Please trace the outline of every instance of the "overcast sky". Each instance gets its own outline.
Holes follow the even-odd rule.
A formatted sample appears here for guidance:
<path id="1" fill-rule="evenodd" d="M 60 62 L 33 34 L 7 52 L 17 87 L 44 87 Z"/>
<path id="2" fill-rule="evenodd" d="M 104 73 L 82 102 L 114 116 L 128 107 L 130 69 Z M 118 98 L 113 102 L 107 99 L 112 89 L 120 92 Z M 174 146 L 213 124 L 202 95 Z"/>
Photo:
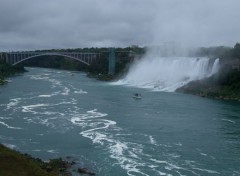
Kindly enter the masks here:
<path id="1" fill-rule="evenodd" d="M 117 46 L 124 47 L 132 45 L 138 45 L 142 46 L 153 45 L 157 45 L 166 42 L 175 42 L 182 45 L 193 46 L 213 46 L 217 45 L 234 46 L 235 42 L 240 42 L 240 0 L 0 0 L 0 51 L 26 50 L 56 48 L 67 48 Z"/>

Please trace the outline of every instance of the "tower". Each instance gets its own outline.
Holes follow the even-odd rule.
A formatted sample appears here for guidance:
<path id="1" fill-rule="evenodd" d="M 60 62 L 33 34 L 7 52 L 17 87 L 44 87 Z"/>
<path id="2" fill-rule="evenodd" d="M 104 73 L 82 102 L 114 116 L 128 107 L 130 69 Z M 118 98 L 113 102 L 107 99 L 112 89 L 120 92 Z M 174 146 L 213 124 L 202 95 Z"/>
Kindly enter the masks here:
<path id="1" fill-rule="evenodd" d="M 115 73 L 115 66 L 116 62 L 115 59 L 116 61 L 115 56 L 115 48 L 110 48 L 109 51 L 109 59 L 108 57 L 109 65 L 108 74 L 110 75 L 114 75 Z"/>

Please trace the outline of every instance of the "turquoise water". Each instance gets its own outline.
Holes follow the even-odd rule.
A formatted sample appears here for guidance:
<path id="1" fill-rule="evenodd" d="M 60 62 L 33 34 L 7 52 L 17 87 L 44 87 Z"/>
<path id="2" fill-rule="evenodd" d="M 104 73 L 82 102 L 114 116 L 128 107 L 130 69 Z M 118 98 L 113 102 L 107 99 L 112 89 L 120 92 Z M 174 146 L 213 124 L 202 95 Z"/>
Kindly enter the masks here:
<path id="1" fill-rule="evenodd" d="M 57 157 L 72 157 L 78 160 L 78 167 L 86 167 L 100 176 L 146 175 L 153 176 L 157 175 L 176 176 L 192 176 L 196 175 L 205 176 L 211 175 L 240 176 L 240 102 L 221 101 L 208 99 L 190 95 L 176 93 L 158 92 L 130 87 L 113 85 L 87 78 L 84 73 L 35 68 L 28 68 L 29 72 L 9 79 L 9 83 L 0 87 L 0 142 L 8 146 L 46 160 Z M 139 100 L 132 99 L 132 95 L 136 92 L 141 93 L 143 99 Z"/>

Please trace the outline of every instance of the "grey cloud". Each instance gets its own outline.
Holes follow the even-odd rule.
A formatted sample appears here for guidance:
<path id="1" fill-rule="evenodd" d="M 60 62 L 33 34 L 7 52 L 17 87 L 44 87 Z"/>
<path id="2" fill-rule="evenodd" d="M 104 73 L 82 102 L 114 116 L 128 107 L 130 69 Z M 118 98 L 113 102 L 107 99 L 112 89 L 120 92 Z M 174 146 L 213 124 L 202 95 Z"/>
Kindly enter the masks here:
<path id="1" fill-rule="evenodd" d="M 51 48 L 68 48 L 100 46 L 128 46 L 133 44 L 137 44 L 142 46 L 154 44 L 160 44 L 164 42 L 174 41 L 188 45 L 234 45 L 239 39 L 240 24 L 238 22 L 240 15 L 238 8 L 240 5 L 240 0 L 218 1 L 220 0 L 113 0 L 22 0 L 0 0 L 0 50 L 25 50 Z"/>
<path id="2" fill-rule="evenodd" d="M 188 3 L 179 3 L 181 1 L 174 0 L 178 3 L 169 8 L 169 4 L 163 4 L 164 7 L 166 7 L 158 16 L 155 21 L 156 31 L 154 32 L 156 37 L 156 42 L 163 41 L 175 41 L 189 45 L 208 45 L 232 45 L 240 39 L 239 36 L 240 25 L 237 22 L 240 16 L 240 13 L 238 13 L 238 6 L 240 5 L 240 1 L 234 0 L 226 1 L 208 0 L 196 1 L 184 0 Z"/>

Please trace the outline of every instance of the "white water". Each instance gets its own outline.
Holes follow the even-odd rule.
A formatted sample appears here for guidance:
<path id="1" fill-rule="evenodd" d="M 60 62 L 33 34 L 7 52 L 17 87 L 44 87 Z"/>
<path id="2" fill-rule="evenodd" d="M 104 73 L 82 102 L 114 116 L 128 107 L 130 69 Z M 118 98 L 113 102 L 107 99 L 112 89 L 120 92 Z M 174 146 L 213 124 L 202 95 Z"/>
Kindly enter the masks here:
<path id="1" fill-rule="evenodd" d="M 35 68 L 21 77 L 12 78 L 12 83 L 6 85 L 7 89 L 3 87 L 0 93 L 0 127 L 1 131 L 0 139 L 3 144 L 21 151 L 30 153 L 35 156 L 47 159 L 68 156 L 72 156 L 80 161 L 76 166 L 90 168 L 99 175 L 156 176 L 154 175 L 179 176 L 239 175 L 239 151 L 236 146 L 239 146 L 237 135 L 232 134 L 238 130 L 238 107 L 223 104 L 205 99 L 199 99 L 184 95 L 176 96 L 172 94 L 164 94 L 140 90 L 147 98 L 137 102 L 129 96 L 121 96 L 132 94 L 132 89 L 115 86 L 109 86 L 105 83 L 97 82 L 80 74 L 73 77 L 68 73 L 59 73 L 53 69 L 49 77 L 45 73 L 49 74 L 51 70 L 46 70 Z M 217 61 L 209 68 L 209 74 L 213 74 Z M 190 135 L 193 130 L 195 135 Z M 17 92 L 14 90 L 19 86 Z M 23 87 L 18 85 L 27 85 Z"/>
<path id="2" fill-rule="evenodd" d="M 204 78 L 208 77 L 218 72 L 219 66 L 219 59 L 217 59 L 211 64 L 209 58 L 203 58 L 181 57 L 163 57 L 149 56 L 137 61 L 130 67 L 129 71 L 126 76 L 122 79 L 113 84 L 119 85 L 123 85 L 134 86 L 142 88 L 147 88 L 151 89 L 155 91 L 163 91 L 172 92 L 176 90 L 176 89 L 185 85 L 191 81 L 196 80 L 200 80 Z"/>

